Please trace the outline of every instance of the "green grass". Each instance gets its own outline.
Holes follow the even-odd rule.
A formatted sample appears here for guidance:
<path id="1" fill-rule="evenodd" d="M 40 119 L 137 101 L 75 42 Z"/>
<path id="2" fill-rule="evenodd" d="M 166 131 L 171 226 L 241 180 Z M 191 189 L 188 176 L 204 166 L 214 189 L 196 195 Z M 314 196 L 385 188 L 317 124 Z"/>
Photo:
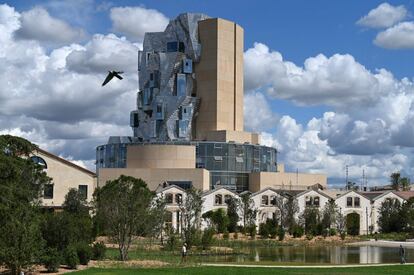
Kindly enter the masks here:
<path id="1" fill-rule="evenodd" d="M 132 268 L 116 269 L 103 269 L 93 268 L 73 273 L 74 274 L 102 275 L 119 274 L 137 274 L 141 275 L 164 274 L 195 274 L 199 275 L 216 274 L 224 275 L 227 274 L 247 275 L 264 274 L 341 274 L 362 274 L 366 275 L 371 274 L 379 275 L 384 274 L 414 274 L 414 266 L 401 266 L 370 267 L 342 268 L 329 268 L 325 269 L 309 268 L 276 268 L 226 267 L 194 267 L 172 268 L 144 268 L 136 269 Z"/>

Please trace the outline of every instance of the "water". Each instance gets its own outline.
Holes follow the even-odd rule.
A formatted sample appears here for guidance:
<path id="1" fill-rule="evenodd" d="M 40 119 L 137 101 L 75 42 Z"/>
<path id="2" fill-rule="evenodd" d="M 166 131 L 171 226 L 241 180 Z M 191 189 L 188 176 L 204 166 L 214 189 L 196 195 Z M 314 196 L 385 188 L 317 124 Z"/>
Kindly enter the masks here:
<path id="1" fill-rule="evenodd" d="M 316 247 L 294 246 L 283 246 L 281 247 L 247 247 L 240 250 L 241 254 L 234 255 L 212 256 L 202 256 L 202 262 L 237 263 L 249 262 L 250 263 L 258 262 L 273 263 L 281 263 L 324 264 L 356 264 L 391 263 L 400 263 L 399 248 L 367 246 L 332 246 Z M 414 249 L 406 249 L 406 262 L 414 262 Z"/>

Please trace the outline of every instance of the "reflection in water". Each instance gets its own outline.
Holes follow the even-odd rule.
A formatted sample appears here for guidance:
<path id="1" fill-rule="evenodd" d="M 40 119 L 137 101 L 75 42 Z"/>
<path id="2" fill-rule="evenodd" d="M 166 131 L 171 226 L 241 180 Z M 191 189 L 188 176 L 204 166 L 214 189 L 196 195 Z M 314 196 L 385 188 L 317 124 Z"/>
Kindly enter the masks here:
<path id="1" fill-rule="evenodd" d="M 316 247 L 294 246 L 285 246 L 283 247 L 246 247 L 241 250 L 242 254 L 238 255 L 216 256 L 203 256 L 202 261 L 205 262 L 253 262 L 251 261 L 260 262 L 295 263 L 322 264 L 349 264 L 388 263 L 400 263 L 399 252 L 399 248 L 364 246 L 334 246 Z M 414 262 L 414 249 L 406 249 L 406 258 L 407 262 Z"/>

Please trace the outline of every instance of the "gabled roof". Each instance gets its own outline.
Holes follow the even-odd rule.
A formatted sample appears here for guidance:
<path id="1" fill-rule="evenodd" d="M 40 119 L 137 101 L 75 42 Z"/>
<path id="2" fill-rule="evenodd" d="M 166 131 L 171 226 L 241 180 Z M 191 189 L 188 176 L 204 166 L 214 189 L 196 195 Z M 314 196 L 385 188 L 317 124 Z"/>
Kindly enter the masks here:
<path id="1" fill-rule="evenodd" d="M 403 197 L 396 193 L 398 192 L 394 191 L 391 191 L 391 190 L 389 191 L 383 192 L 372 199 L 374 201 L 382 197 L 391 193 L 392 193 L 397 196 L 400 197 L 400 198 L 405 200 L 404 197 Z"/>
<path id="2" fill-rule="evenodd" d="M 386 193 L 388 193 L 391 191 L 374 191 L 370 192 L 363 192 L 362 194 L 371 200 L 375 200 L 377 197 L 382 195 Z"/>
<path id="3" fill-rule="evenodd" d="M 96 173 L 93 172 L 87 169 L 73 163 L 65 159 L 55 155 L 42 149 L 38 148 L 32 153 L 34 153 L 38 152 L 45 155 L 49 157 L 65 164 L 83 172 L 88 174 L 93 177 L 96 177 Z"/>
<path id="4" fill-rule="evenodd" d="M 368 200 L 369 200 L 371 199 L 358 192 L 353 190 L 350 190 L 346 192 L 337 197 L 336 199 L 338 199 L 352 192 L 353 192 L 363 197 Z"/>
<path id="5" fill-rule="evenodd" d="M 252 197 L 256 196 L 264 192 L 269 190 L 274 192 L 280 195 L 281 195 L 280 192 L 280 190 L 275 189 L 271 187 L 267 187 L 263 189 L 251 194 Z"/>
<path id="6" fill-rule="evenodd" d="M 202 198 L 203 197 L 218 191 L 224 189 L 232 193 L 237 196 L 240 196 L 237 193 L 232 190 L 229 189 L 229 188 L 222 186 L 219 187 L 211 190 L 209 190 L 207 191 L 202 194 Z"/>
<path id="7" fill-rule="evenodd" d="M 306 194 L 313 191 L 327 198 L 328 199 L 333 199 L 330 196 L 322 192 L 318 189 L 317 190 L 313 189 L 309 189 L 307 190 L 306 190 L 296 195 L 296 197 L 298 197 Z"/>
<path id="8" fill-rule="evenodd" d="M 404 199 L 407 200 L 413 197 L 414 197 L 414 191 L 394 191 L 394 193 L 398 195 Z"/>
<path id="9" fill-rule="evenodd" d="M 170 189 L 175 188 L 185 193 L 185 190 L 182 188 L 176 185 L 170 185 L 168 186 L 167 186 L 156 191 L 156 193 L 161 193 Z"/>

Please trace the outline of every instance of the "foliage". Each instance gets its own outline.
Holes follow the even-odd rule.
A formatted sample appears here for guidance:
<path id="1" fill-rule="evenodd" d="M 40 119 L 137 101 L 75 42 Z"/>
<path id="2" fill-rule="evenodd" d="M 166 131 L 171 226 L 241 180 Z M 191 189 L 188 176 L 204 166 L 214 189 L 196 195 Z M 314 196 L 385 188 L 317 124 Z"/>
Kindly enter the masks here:
<path id="1" fill-rule="evenodd" d="M 97 242 L 93 244 L 92 249 L 92 259 L 97 260 L 101 260 L 105 258 L 106 251 L 106 247 L 104 243 L 102 242 Z"/>
<path id="2" fill-rule="evenodd" d="M 203 250 L 207 250 L 211 245 L 214 239 L 214 229 L 210 227 L 210 228 L 205 229 L 203 232 L 201 243 L 202 244 L 202 248 Z"/>
<path id="3" fill-rule="evenodd" d="M 256 225 L 254 224 L 251 225 L 247 227 L 247 231 L 251 237 L 252 238 L 254 239 L 257 233 Z"/>
<path id="4" fill-rule="evenodd" d="M 74 245 L 71 245 L 67 247 L 64 254 L 65 254 L 65 264 L 71 269 L 77 269 L 77 267 L 79 264 L 79 259 L 76 248 Z"/>
<path id="5" fill-rule="evenodd" d="M 162 238 L 162 234 L 164 230 L 164 226 L 167 215 L 168 214 L 166 210 L 166 202 L 164 198 L 162 197 L 156 197 L 151 204 L 150 209 L 149 207 L 148 213 L 151 218 L 147 220 L 146 226 L 147 224 L 147 228 L 145 231 L 148 236 L 151 237 L 157 238 L 161 236 Z"/>
<path id="6" fill-rule="evenodd" d="M 92 249 L 88 244 L 84 243 L 79 243 L 77 244 L 76 245 L 76 250 L 79 260 L 80 264 L 85 265 L 87 265 L 92 257 Z"/>
<path id="7" fill-rule="evenodd" d="M 271 239 L 272 238 L 276 238 L 275 237 L 278 233 L 278 224 L 276 219 L 267 219 L 266 222 L 259 225 L 259 235 L 263 238 L 268 238 L 270 234 Z"/>
<path id="8" fill-rule="evenodd" d="M 133 237 L 146 235 L 147 225 L 150 218 L 148 210 L 154 194 L 148 189 L 146 184 L 142 179 L 138 179 L 131 177 L 122 175 L 118 178 L 109 182 L 101 188 L 96 190 L 94 195 L 95 206 L 97 210 L 97 214 L 103 218 L 105 230 L 114 242 L 118 244 L 120 254 L 120 258 L 123 262 L 128 259 L 128 253 Z"/>
<path id="9" fill-rule="evenodd" d="M 203 219 L 208 219 L 214 227 L 217 233 L 223 233 L 226 231 L 229 224 L 229 218 L 224 209 L 223 208 L 219 208 L 219 209 L 206 212 L 202 216 Z"/>
<path id="10" fill-rule="evenodd" d="M 360 218 L 359 214 L 355 213 L 351 213 L 346 216 L 346 222 L 347 234 L 350 235 L 355 236 L 359 234 L 360 224 Z"/>
<path id="11" fill-rule="evenodd" d="M 174 230 L 171 226 L 167 226 L 165 229 L 165 231 L 167 235 L 167 242 L 165 247 L 164 248 L 169 251 L 172 251 L 178 247 L 179 239 Z"/>
<path id="12" fill-rule="evenodd" d="M 227 228 L 228 232 L 236 232 L 237 230 L 237 226 L 239 219 L 240 200 L 238 198 L 230 197 L 226 203 L 227 203 L 227 214 L 229 222 Z"/>
<path id="13" fill-rule="evenodd" d="M 395 172 L 390 175 L 390 182 L 391 186 L 393 189 L 398 191 L 400 188 L 400 182 L 401 176 L 399 172 Z"/>
<path id="14" fill-rule="evenodd" d="M 278 208 L 280 212 L 280 226 L 288 230 L 288 232 L 292 233 L 292 231 L 293 227 L 296 222 L 295 218 L 295 214 L 299 211 L 299 207 L 297 201 L 294 197 L 290 197 L 286 198 L 282 196 L 277 196 L 275 199 L 275 203 Z"/>
<path id="15" fill-rule="evenodd" d="M 297 224 L 296 223 L 293 227 L 292 234 L 294 238 L 301 238 L 304 234 L 304 228 L 301 226 Z"/>
<path id="16" fill-rule="evenodd" d="M 323 229 L 331 229 L 331 227 L 335 224 L 336 218 L 338 211 L 338 207 L 335 202 L 334 200 L 331 200 L 327 203 L 326 203 L 322 211 L 322 221 Z"/>
<path id="17" fill-rule="evenodd" d="M 330 230 L 329 228 L 329 234 L 330 236 L 334 236 L 338 233 L 337 232 L 335 228 L 331 228 Z"/>
<path id="18" fill-rule="evenodd" d="M 320 235 L 321 235 L 322 231 L 321 229 L 322 229 L 320 221 L 320 213 L 317 207 L 313 207 L 307 206 L 301 216 L 302 223 L 304 224 L 305 234 Z"/>
<path id="19" fill-rule="evenodd" d="M 229 238 L 229 233 L 226 229 L 226 231 L 224 231 L 223 235 L 223 239 L 226 240 L 230 239 Z"/>
<path id="20" fill-rule="evenodd" d="M 187 244 L 187 247 L 190 248 L 194 243 L 197 239 L 194 235 L 200 227 L 200 217 L 202 208 L 202 204 L 203 200 L 202 201 L 201 191 L 193 188 L 191 188 L 186 191 L 186 195 L 184 200 L 179 204 L 180 211 L 182 216 L 182 231 L 184 240 Z"/>
<path id="21" fill-rule="evenodd" d="M 278 234 L 278 239 L 279 241 L 283 241 L 285 236 L 285 231 L 283 227 L 279 227 Z"/>
<path id="22" fill-rule="evenodd" d="M 399 200 L 385 200 L 381 205 L 379 209 L 379 213 L 378 224 L 382 233 L 401 232 L 404 228 L 406 222 L 403 214 L 403 208 Z"/>
<path id="23" fill-rule="evenodd" d="M 345 234 L 346 224 L 346 219 L 342 212 L 338 212 L 336 216 L 336 228 L 338 232 L 341 236 L 342 239 L 342 235 Z"/>
<path id="24" fill-rule="evenodd" d="M 38 148 L 25 139 L 8 135 L 1 135 L 0 140 L 0 218 L 1 223 L 0 230 L 0 264 L 10 268 L 13 274 L 18 273 L 22 268 L 29 267 L 40 255 L 42 243 L 39 222 L 39 204 L 42 190 L 44 185 L 50 182 L 50 178 L 47 177 L 42 166 L 35 164 L 28 156 Z"/>
<path id="25" fill-rule="evenodd" d="M 68 213 L 81 216 L 89 215 L 89 208 L 87 205 L 86 199 L 82 197 L 81 193 L 76 189 L 75 188 L 71 188 L 65 196 L 65 200 L 62 206 L 63 206 L 63 210 Z"/>
<path id="26" fill-rule="evenodd" d="M 62 261 L 60 253 L 58 252 L 56 248 L 47 248 L 42 258 L 42 263 L 46 268 L 48 272 L 57 272 L 61 262 Z"/>
<path id="27" fill-rule="evenodd" d="M 256 218 L 257 212 L 257 208 L 256 210 L 255 205 L 250 193 L 246 192 L 241 194 L 240 209 L 242 214 L 244 230 L 254 224 Z"/>

